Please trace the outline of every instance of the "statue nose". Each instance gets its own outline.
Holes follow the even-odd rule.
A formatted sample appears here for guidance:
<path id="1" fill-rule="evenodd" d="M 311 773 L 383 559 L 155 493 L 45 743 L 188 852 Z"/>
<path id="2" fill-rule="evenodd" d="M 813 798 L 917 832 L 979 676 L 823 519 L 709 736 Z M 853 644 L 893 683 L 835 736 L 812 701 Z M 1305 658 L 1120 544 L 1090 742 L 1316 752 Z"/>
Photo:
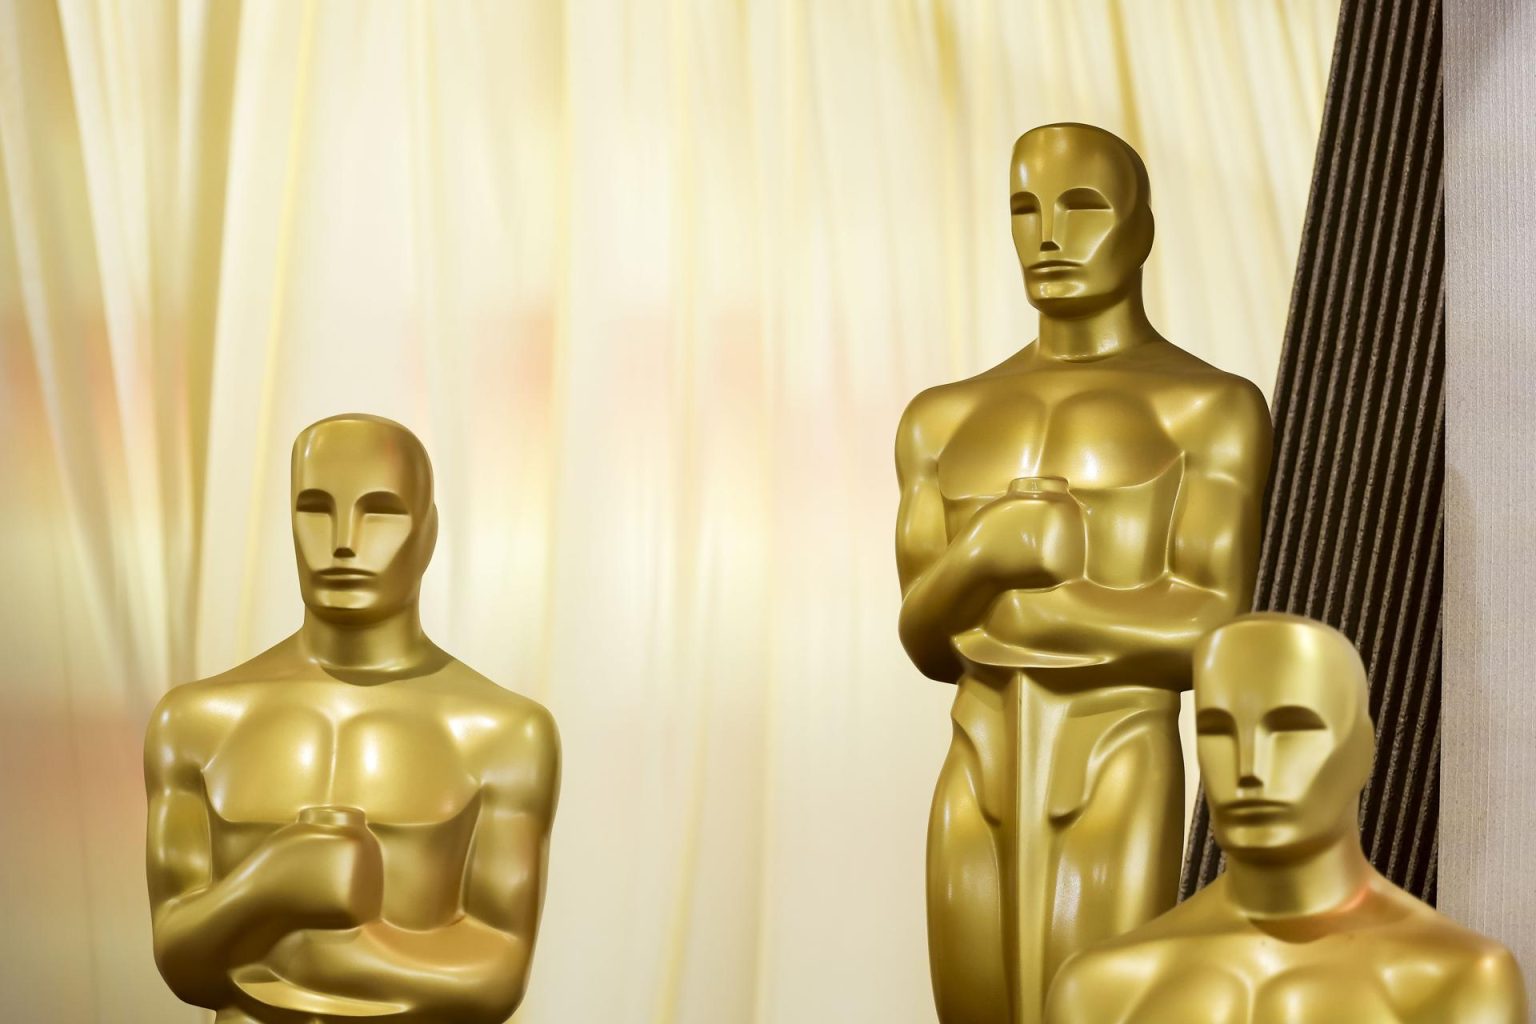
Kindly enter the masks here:
<path id="1" fill-rule="evenodd" d="M 1042 252 L 1056 252 L 1060 251 L 1060 245 L 1051 239 L 1047 238 L 1042 243 L 1040 248 Z"/>
<path id="2" fill-rule="evenodd" d="M 340 559 L 357 557 L 355 552 L 350 546 L 338 546 L 334 552 L 334 557 Z"/>

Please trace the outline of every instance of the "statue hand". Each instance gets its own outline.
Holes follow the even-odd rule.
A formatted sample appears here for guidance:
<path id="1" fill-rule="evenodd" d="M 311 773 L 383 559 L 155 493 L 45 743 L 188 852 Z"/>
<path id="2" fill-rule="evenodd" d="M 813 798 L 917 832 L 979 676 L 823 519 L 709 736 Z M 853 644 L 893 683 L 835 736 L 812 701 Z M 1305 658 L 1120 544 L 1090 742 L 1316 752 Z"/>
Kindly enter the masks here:
<path id="1" fill-rule="evenodd" d="M 347 929 L 378 918 L 382 901 L 383 877 L 382 853 L 376 838 L 367 828 L 360 811 L 350 808 L 310 808 L 301 813 L 299 820 L 275 832 L 262 847 L 262 888 L 276 913 L 293 915 L 302 922 L 299 927 L 323 929 Z"/>
<path id="2" fill-rule="evenodd" d="M 1008 492 L 981 508 L 972 519 L 962 540 L 976 549 L 985 575 L 1002 589 L 1046 589 L 1084 576 L 1086 544 L 1082 506 L 1067 491 L 1065 481 L 1058 478 L 1022 478 L 1013 482 Z"/>

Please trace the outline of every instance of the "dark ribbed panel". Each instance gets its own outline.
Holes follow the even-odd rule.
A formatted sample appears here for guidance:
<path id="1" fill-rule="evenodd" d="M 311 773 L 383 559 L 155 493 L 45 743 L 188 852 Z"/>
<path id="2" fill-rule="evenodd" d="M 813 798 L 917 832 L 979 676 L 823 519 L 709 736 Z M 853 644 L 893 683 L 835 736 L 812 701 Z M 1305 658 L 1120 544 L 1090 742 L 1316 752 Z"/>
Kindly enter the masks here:
<path id="1" fill-rule="evenodd" d="M 1334 625 L 1357 643 L 1369 673 L 1378 739 L 1375 769 L 1361 804 L 1366 850 L 1379 869 L 1410 892 L 1434 902 L 1437 857 L 1443 444 L 1443 291 L 1440 31 L 1439 0 L 1344 0 L 1274 403 L 1276 443 L 1255 607 L 1309 615 Z M 1180 893 L 1186 897 L 1219 874 L 1221 863 L 1202 800 L 1195 814 Z"/>

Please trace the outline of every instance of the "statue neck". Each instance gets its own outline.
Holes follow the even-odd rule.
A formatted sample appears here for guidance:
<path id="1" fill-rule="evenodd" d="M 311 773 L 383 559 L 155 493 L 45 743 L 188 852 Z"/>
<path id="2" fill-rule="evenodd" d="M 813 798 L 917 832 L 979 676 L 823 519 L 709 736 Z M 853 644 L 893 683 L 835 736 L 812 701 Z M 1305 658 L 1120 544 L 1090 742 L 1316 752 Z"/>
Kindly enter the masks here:
<path id="1" fill-rule="evenodd" d="M 1053 317 L 1041 311 L 1039 318 L 1038 352 L 1044 358 L 1068 361 L 1083 361 L 1103 358 L 1121 353 L 1159 337 L 1145 314 L 1138 271 L 1126 292 L 1109 306 L 1079 317 Z"/>
<path id="2" fill-rule="evenodd" d="M 1239 911 L 1249 918 L 1294 918 L 1326 914 L 1354 903 L 1366 890 L 1375 871 L 1362 852 L 1358 831 L 1351 817 L 1350 826 L 1342 837 L 1321 851 L 1299 859 L 1275 863 L 1253 862 L 1228 855 L 1227 891 Z"/>
<path id="3" fill-rule="evenodd" d="M 398 672 L 421 663 L 434 648 L 421 629 L 418 607 L 413 602 L 385 619 L 357 625 L 329 621 L 306 608 L 304 622 L 300 630 L 300 643 L 305 653 L 324 668 L 342 671 L 378 672 Z"/>

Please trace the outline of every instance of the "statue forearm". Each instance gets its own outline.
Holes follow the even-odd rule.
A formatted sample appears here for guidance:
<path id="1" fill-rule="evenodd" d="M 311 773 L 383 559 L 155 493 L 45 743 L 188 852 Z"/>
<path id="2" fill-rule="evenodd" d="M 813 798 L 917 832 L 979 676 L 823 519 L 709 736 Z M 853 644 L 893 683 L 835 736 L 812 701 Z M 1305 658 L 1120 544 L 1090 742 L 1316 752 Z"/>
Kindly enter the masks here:
<path id="1" fill-rule="evenodd" d="M 290 983 L 324 994 L 367 999 L 387 991 L 390 1002 L 408 1007 L 406 1018 L 502 1024 L 522 1000 L 530 965 L 531 942 L 466 916 L 446 926 L 422 931 L 401 929 L 379 921 L 348 932 L 302 931 L 279 944 L 267 959 L 268 966 Z"/>
<path id="2" fill-rule="evenodd" d="M 275 912 L 260 899 L 248 871 L 236 873 L 210 885 L 183 894 L 165 903 L 155 913 L 153 923 L 154 956 L 163 978 L 181 1000 L 216 1010 L 229 1004 L 234 989 L 227 972 L 234 965 L 256 959 L 301 924 Z"/>
<path id="3" fill-rule="evenodd" d="M 282 939 L 305 929 L 348 929 L 377 916 L 381 866 L 377 845 L 365 833 L 298 823 L 278 831 L 227 875 L 211 883 L 179 894 L 155 906 L 153 925 L 156 962 L 170 987 L 185 1001 L 213 1008 L 226 1006 L 234 989 L 228 976 L 231 968 L 258 961 Z"/>
<path id="4" fill-rule="evenodd" d="M 898 622 L 899 635 L 904 648 L 915 665 L 928 677 L 945 682 L 955 682 L 962 673 L 963 667 L 951 644 L 952 636 L 978 625 L 1000 593 L 1000 588 L 986 580 L 980 551 L 962 540 L 953 545 L 912 583 L 904 595 Z"/>
<path id="5" fill-rule="evenodd" d="M 1237 614 L 1237 601 L 1229 593 L 1193 584 L 1169 574 L 1147 585 L 1126 589 L 1106 587 L 1085 579 L 1072 580 L 1054 589 L 1039 592 L 1017 591 L 1008 596 L 1020 605 L 1018 620 L 1030 630 L 1029 644 L 1057 653 L 1093 655 L 1103 668 L 1116 671 L 1133 668 L 1150 669 L 1154 678 L 1164 669 L 1176 666 L 1182 689 L 1185 666 L 1199 637 Z"/>

